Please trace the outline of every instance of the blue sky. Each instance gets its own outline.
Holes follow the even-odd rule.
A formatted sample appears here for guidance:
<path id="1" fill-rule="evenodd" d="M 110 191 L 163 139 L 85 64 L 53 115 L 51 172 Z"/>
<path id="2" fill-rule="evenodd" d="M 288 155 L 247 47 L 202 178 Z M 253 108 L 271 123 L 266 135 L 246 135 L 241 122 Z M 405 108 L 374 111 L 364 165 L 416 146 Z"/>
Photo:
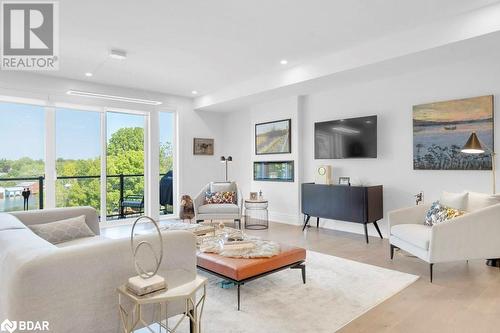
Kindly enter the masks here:
<path id="1" fill-rule="evenodd" d="M 0 103 L 0 138 L 1 142 L 0 158 L 15 159 L 26 156 L 35 159 L 44 159 L 45 120 L 43 107 L 9 103 Z M 56 116 L 56 146 L 57 158 L 74 159 L 84 159 L 100 156 L 99 132 L 100 134 L 99 113 L 64 109 L 57 109 Z M 142 127 L 144 123 L 144 116 L 116 113 L 107 113 L 108 138 L 121 127 Z M 173 114 L 162 112 L 160 116 L 160 139 L 161 143 L 172 141 L 173 135 Z"/>

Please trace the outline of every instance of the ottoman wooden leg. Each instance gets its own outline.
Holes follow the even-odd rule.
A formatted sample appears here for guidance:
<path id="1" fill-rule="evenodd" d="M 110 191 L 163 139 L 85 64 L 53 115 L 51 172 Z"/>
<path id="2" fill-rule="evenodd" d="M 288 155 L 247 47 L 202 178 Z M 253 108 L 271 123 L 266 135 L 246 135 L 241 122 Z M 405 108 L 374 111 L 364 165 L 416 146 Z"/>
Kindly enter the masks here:
<path id="1" fill-rule="evenodd" d="M 305 284 L 306 282 L 306 267 L 304 263 L 300 263 L 296 265 L 291 267 L 291 269 L 301 269 L 303 283 Z"/>
<path id="2" fill-rule="evenodd" d="M 240 288 L 241 284 L 238 283 L 237 286 L 237 308 L 239 312 L 240 310 Z"/>

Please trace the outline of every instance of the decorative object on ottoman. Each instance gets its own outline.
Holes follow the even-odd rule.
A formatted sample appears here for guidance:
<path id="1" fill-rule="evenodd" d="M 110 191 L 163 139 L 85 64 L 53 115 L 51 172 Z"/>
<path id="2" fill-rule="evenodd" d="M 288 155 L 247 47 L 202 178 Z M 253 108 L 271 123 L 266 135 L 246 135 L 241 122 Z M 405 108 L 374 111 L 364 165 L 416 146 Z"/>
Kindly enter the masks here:
<path id="1" fill-rule="evenodd" d="M 183 195 L 181 198 L 180 209 L 180 213 L 179 215 L 180 219 L 185 220 L 189 220 L 190 223 L 193 218 L 194 218 L 195 214 L 194 210 L 194 206 L 192 198 L 188 195 Z"/>
<path id="2" fill-rule="evenodd" d="M 250 200 L 257 200 L 258 198 L 258 193 L 256 192 L 250 192 Z"/>
<path id="3" fill-rule="evenodd" d="M 156 274 L 158 271 L 163 258 L 163 240 L 160 229 L 156 221 L 147 216 L 141 216 L 134 221 L 131 232 L 131 248 L 134 260 L 135 269 L 138 275 L 129 279 L 126 286 L 128 290 L 139 296 L 147 294 L 167 288 L 164 278 Z M 159 256 L 155 253 L 152 243 L 142 240 L 135 245 L 135 228 L 138 222 L 143 219 L 149 220 L 155 227 L 158 234 L 160 245 L 160 251 Z M 149 248 L 154 256 L 155 266 L 151 271 L 145 270 L 139 263 L 137 256 L 141 247 L 145 246 Z"/>

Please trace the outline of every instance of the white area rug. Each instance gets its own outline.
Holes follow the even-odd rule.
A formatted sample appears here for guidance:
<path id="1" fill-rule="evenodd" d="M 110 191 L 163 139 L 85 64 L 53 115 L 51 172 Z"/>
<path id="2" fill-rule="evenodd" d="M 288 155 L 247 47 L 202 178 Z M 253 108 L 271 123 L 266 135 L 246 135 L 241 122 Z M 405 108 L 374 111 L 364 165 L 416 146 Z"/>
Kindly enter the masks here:
<path id="1" fill-rule="evenodd" d="M 236 310 L 237 300 L 236 288 L 223 289 L 218 286 L 220 279 L 203 273 L 209 280 L 206 303 L 202 321 L 202 333 L 219 333 L 223 332 L 240 333 L 250 333 L 334 332 L 372 308 L 405 288 L 417 280 L 417 276 L 361 263 L 315 252 L 308 251 L 306 262 L 307 284 L 302 283 L 300 270 L 287 269 L 250 282 L 241 287 L 241 312 Z M 179 332 L 189 332 L 187 325 Z"/>

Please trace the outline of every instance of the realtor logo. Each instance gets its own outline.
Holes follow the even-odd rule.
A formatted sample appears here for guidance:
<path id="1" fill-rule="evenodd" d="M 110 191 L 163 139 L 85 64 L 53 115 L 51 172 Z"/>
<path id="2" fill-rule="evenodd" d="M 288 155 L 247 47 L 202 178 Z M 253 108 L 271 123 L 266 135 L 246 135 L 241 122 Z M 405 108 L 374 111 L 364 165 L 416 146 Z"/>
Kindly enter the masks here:
<path id="1" fill-rule="evenodd" d="M 17 328 L 17 323 L 15 322 L 10 321 L 9 319 L 5 319 L 0 325 L 0 331 L 5 332 L 13 333 Z"/>
<path id="2" fill-rule="evenodd" d="M 1 68 L 5 70 L 58 70 L 59 45 L 58 22 L 58 3 L 51 1 L 30 2 L 20 1 L 4 1 L 2 4 L 2 51 Z"/>

